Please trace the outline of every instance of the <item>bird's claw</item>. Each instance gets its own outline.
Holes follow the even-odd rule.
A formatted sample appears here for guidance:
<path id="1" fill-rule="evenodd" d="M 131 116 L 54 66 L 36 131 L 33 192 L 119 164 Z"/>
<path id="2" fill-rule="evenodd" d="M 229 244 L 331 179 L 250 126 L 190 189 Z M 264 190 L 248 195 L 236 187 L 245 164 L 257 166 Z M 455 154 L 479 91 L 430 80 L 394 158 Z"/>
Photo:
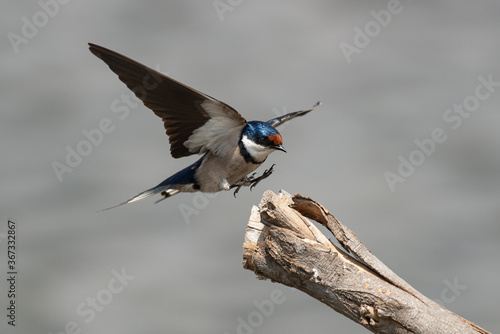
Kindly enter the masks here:
<path id="1" fill-rule="evenodd" d="M 262 175 L 258 177 L 254 177 L 255 173 L 249 176 L 245 177 L 231 185 L 231 189 L 236 188 L 234 192 L 234 197 L 236 197 L 236 195 L 243 186 L 249 186 L 251 191 L 254 187 L 264 179 L 268 177 L 272 174 L 274 165 L 274 163 L 269 169 L 265 170 L 263 174 Z"/>

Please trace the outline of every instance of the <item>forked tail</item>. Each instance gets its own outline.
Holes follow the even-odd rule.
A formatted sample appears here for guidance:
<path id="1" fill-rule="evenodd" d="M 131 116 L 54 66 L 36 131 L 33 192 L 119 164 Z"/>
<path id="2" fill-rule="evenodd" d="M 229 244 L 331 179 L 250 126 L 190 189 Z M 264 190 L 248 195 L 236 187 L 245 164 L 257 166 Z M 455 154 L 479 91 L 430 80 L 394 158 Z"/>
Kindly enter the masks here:
<path id="1" fill-rule="evenodd" d="M 152 188 L 144 191 L 130 199 L 117 205 L 101 210 L 98 212 L 106 211 L 123 205 L 139 201 L 159 193 L 161 193 L 164 197 L 159 200 L 155 202 L 155 204 L 163 200 L 180 192 L 180 190 L 171 188 L 171 185 L 161 185 L 164 183 Z"/>
<path id="2" fill-rule="evenodd" d="M 168 178 L 156 186 L 140 193 L 134 197 L 124 202 L 100 211 L 99 212 L 105 211 L 111 209 L 127 204 L 139 201 L 159 193 L 164 196 L 164 197 L 154 203 L 157 203 L 182 191 L 186 191 L 190 192 L 199 189 L 195 176 L 197 169 L 201 164 L 205 155 L 199 159 L 199 160 Z"/>

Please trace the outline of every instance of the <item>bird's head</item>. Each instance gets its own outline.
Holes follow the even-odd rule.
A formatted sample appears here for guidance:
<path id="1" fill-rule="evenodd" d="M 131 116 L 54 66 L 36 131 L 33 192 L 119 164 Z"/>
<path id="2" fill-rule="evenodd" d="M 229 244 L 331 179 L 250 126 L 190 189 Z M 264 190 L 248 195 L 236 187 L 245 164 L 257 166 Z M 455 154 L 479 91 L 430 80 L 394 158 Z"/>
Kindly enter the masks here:
<path id="1" fill-rule="evenodd" d="M 276 129 L 267 123 L 258 121 L 250 121 L 242 131 L 240 141 L 240 147 L 246 160 L 250 160 L 254 162 L 261 163 L 266 159 L 268 155 L 276 150 L 286 152 L 282 145 L 282 137 Z"/>

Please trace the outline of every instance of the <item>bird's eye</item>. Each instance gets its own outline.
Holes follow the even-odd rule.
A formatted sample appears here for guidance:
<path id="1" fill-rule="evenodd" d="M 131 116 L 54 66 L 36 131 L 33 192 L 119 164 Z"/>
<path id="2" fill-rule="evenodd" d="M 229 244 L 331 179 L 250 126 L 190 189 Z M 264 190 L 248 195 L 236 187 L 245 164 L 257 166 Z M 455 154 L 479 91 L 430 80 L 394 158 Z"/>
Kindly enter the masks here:
<path id="1" fill-rule="evenodd" d="M 257 140 L 257 143 L 260 145 L 265 146 L 269 146 L 271 143 L 270 139 L 266 136 L 259 136 Z"/>

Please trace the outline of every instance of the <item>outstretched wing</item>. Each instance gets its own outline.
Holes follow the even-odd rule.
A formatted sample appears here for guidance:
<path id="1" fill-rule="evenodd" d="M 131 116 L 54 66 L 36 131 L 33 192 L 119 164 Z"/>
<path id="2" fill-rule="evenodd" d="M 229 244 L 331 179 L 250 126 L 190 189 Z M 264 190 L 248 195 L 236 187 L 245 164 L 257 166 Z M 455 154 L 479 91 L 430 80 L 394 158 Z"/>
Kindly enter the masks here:
<path id="1" fill-rule="evenodd" d="M 100 46 L 89 43 L 90 51 L 105 62 L 146 106 L 154 111 L 156 115 L 162 118 L 171 146 L 171 155 L 176 158 L 202 153 L 209 151 L 222 156 L 229 154 L 230 146 L 228 139 L 236 137 L 246 124 L 246 120 L 235 110 L 226 104 L 187 86 L 173 79 L 120 54 Z"/>
<path id="2" fill-rule="evenodd" d="M 318 106 L 322 104 L 319 100 L 317 103 L 310 108 L 309 109 L 293 112 L 274 118 L 266 122 L 271 126 L 275 127 L 287 121 L 299 116 L 302 116 L 308 113 Z"/>

